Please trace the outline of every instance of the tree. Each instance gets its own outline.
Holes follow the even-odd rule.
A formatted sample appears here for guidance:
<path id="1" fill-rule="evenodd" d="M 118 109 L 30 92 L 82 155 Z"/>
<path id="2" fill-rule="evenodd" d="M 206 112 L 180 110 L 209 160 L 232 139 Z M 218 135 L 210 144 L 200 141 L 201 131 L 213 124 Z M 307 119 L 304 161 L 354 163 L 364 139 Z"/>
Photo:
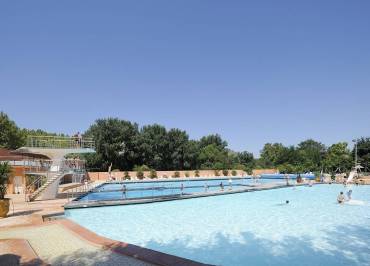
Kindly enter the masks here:
<path id="1" fill-rule="evenodd" d="M 330 146 L 328 149 L 324 162 L 325 169 L 330 172 L 338 172 L 349 171 L 351 168 L 353 163 L 351 154 L 348 148 L 348 144 L 345 142 L 340 142 Z"/>
<path id="2" fill-rule="evenodd" d="M 218 146 L 215 144 L 211 144 L 203 148 L 201 148 L 198 159 L 202 169 L 209 169 L 216 168 L 221 170 L 221 169 L 225 168 L 228 156 L 226 150 L 222 150 L 220 146 Z"/>
<path id="3" fill-rule="evenodd" d="M 148 166 L 157 170 L 166 170 L 170 166 L 171 158 L 168 147 L 168 141 L 166 128 L 162 126 L 157 124 L 145 126 L 141 129 L 136 142 L 138 153 L 138 155 L 142 162 L 141 163 L 148 165 Z"/>
<path id="4" fill-rule="evenodd" d="M 294 146 L 286 147 L 283 144 L 279 143 L 268 143 L 266 144 L 265 144 L 261 152 L 260 163 L 264 166 L 262 167 L 271 168 L 276 167 L 281 164 L 286 163 L 294 163 L 295 159 L 295 150 Z"/>
<path id="5" fill-rule="evenodd" d="M 321 161 L 322 161 L 326 151 L 326 149 L 325 145 L 319 142 L 317 142 L 311 139 L 308 139 L 298 144 L 296 151 L 297 151 L 298 158 L 299 162 L 303 167 L 306 171 L 320 171 L 321 169 Z"/>
<path id="6" fill-rule="evenodd" d="M 111 162 L 113 165 L 113 169 L 132 169 L 133 166 L 138 163 L 138 154 L 136 150 L 136 145 L 135 141 L 138 134 L 138 125 L 124 120 L 120 120 L 116 118 L 109 118 L 105 119 L 99 119 L 85 132 L 84 136 L 93 138 L 95 142 L 97 156 L 87 158 L 93 158 L 101 164 L 101 169 L 106 171 Z"/>
<path id="7" fill-rule="evenodd" d="M 358 161 L 364 168 L 364 170 L 369 172 L 370 170 L 370 137 L 364 138 L 366 137 L 361 137 L 363 138 L 357 139 L 357 149 Z M 352 153 L 354 158 L 355 149 L 353 149 Z"/>
<path id="8" fill-rule="evenodd" d="M 0 112 L 0 147 L 6 148 L 9 149 L 16 149 L 24 145 L 25 143 L 25 137 L 15 123 L 15 122 L 9 119 L 8 115 L 3 112 Z"/>
<path id="9" fill-rule="evenodd" d="M 168 146 L 168 150 L 170 157 L 171 160 L 167 168 L 169 170 L 175 170 L 175 169 L 179 170 L 183 170 L 186 166 L 185 164 L 186 160 L 187 145 L 189 140 L 189 137 L 186 132 L 178 129 L 172 129 L 168 131 L 167 136 Z"/>
<path id="10" fill-rule="evenodd" d="M 205 148 L 205 147 L 213 144 L 214 145 L 221 150 L 225 149 L 227 146 L 228 145 L 226 141 L 222 140 L 221 136 L 217 134 L 213 134 L 215 135 L 210 135 L 202 137 L 199 142 L 200 149 L 201 148 Z"/>

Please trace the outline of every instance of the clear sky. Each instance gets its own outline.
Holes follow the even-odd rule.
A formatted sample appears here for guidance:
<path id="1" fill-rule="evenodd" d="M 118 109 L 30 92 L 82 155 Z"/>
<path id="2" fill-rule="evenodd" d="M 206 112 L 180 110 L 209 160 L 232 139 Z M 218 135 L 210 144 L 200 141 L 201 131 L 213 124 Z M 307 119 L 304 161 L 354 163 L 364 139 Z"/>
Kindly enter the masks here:
<path id="1" fill-rule="evenodd" d="M 221 1 L 215 0 L 121 1 L 0 1 L 0 109 L 9 114 L 18 126 L 71 134 L 85 129 L 98 118 L 117 117 L 137 122 L 141 125 L 159 123 L 169 128 L 176 127 L 187 131 L 192 139 L 219 132 L 233 150 L 251 150 L 257 155 L 265 142 L 281 142 L 286 145 L 295 144 L 307 138 L 314 138 L 328 145 L 338 141 L 350 141 L 355 137 L 370 136 L 370 1 L 335 0 L 331 1 Z"/>

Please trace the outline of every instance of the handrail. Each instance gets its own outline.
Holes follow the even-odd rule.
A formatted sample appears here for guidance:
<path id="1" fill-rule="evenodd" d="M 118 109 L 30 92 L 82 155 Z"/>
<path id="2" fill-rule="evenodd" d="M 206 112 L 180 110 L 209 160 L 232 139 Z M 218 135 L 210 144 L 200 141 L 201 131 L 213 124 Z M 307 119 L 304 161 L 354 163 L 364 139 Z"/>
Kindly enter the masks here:
<path id="1" fill-rule="evenodd" d="M 35 191 L 42 186 L 42 182 L 45 177 L 43 176 L 38 176 L 32 183 L 27 186 L 26 185 L 25 197 L 25 201 L 29 201 L 30 200 L 27 196 L 31 194 Z M 31 189 L 33 189 L 33 190 L 31 193 Z"/>
<path id="2" fill-rule="evenodd" d="M 74 137 L 54 136 L 28 136 L 26 145 L 27 147 L 36 148 L 57 148 L 70 149 L 89 148 L 94 149 L 95 145 L 93 138 L 81 137 Z"/>

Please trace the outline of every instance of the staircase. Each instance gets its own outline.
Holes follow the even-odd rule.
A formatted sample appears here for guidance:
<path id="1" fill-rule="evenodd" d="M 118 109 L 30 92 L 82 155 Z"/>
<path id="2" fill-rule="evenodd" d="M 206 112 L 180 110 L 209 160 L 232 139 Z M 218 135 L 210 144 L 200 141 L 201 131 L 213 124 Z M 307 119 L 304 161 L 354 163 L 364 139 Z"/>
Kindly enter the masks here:
<path id="1" fill-rule="evenodd" d="M 48 179 L 44 184 L 32 193 L 29 197 L 29 201 L 33 201 L 45 191 L 49 188 L 50 188 L 53 183 L 54 185 L 54 182 L 58 182 L 59 185 L 59 181 L 65 174 L 69 174 L 68 173 L 62 172 L 57 172 L 53 177 Z"/>

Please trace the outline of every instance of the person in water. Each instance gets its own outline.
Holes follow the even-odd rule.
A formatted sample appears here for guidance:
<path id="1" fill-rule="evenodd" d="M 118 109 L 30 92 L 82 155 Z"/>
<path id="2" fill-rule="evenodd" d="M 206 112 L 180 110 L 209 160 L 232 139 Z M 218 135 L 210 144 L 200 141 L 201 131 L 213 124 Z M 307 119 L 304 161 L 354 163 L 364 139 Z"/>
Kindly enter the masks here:
<path id="1" fill-rule="evenodd" d="M 347 195 L 348 201 L 352 199 L 352 190 L 349 190 L 347 193 Z"/>
<path id="2" fill-rule="evenodd" d="M 224 190 L 224 186 L 222 182 L 220 184 L 221 191 L 223 191 Z"/>
<path id="3" fill-rule="evenodd" d="M 345 199 L 343 192 L 341 191 L 337 198 L 337 202 L 340 204 L 344 203 Z"/>
<path id="4" fill-rule="evenodd" d="M 289 204 L 289 200 L 285 200 L 287 201 L 284 203 Z"/>

